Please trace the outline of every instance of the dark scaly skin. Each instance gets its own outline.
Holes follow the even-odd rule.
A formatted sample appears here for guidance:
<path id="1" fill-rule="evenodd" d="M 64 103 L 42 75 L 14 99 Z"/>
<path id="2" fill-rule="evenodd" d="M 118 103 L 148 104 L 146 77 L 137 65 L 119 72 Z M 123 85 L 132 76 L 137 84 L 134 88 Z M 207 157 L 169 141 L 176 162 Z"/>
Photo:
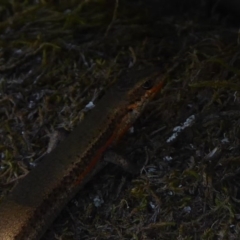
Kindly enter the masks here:
<path id="1" fill-rule="evenodd" d="M 109 147 L 115 144 L 125 133 L 141 113 L 148 103 L 163 86 L 163 82 L 160 78 L 159 74 L 150 70 L 146 71 L 141 70 L 137 72 L 136 76 L 131 76 L 131 74 L 127 74 L 114 86 L 108 90 L 107 94 L 100 100 L 95 109 L 87 115 L 83 122 L 52 152 L 44 157 L 40 164 L 21 180 L 13 190 L 0 204 L 0 240 L 35 240 L 40 239 L 50 225 L 66 204 L 93 175 L 98 171 L 102 156 Z M 150 79 L 154 82 L 152 88 L 147 90 L 143 88 L 143 84 Z"/>

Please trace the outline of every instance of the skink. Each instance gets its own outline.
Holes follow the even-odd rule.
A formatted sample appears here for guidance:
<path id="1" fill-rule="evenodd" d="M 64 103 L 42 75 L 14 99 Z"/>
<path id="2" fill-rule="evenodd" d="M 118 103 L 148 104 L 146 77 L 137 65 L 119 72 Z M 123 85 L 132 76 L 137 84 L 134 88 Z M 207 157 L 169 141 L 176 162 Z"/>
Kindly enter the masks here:
<path id="1" fill-rule="evenodd" d="M 0 204 L 0 240 L 35 240 L 40 239 L 64 206 L 97 171 L 103 155 L 106 150 L 115 145 L 131 126 L 154 96 L 162 89 L 164 82 L 161 78 L 158 70 L 146 69 L 124 74 L 108 91 L 104 97 L 100 100 L 95 109 L 91 111 L 77 128 L 54 150 L 50 154 L 46 155 L 36 168 L 33 169 L 25 178 L 21 179 L 12 191 Z"/>

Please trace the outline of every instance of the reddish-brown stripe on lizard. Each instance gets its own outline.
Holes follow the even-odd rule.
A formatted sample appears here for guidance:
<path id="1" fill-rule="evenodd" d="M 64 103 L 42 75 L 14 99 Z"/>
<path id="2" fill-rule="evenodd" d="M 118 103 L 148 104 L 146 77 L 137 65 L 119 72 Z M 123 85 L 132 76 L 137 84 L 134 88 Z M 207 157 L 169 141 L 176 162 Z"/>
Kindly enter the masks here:
<path id="1" fill-rule="evenodd" d="M 23 179 L 18 184 L 9 195 L 3 201 L 0 205 L 0 239 L 9 240 L 22 240 L 26 239 L 31 240 L 39 240 L 46 230 L 59 213 L 64 206 L 93 175 L 98 171 L 100 159 L 106 150 L 117 142 L 121 138 L 142 112 L 148 103 L 163 86 L 163 82 L 160 78 L 158 72 L 150 70 L 135 71 L 135 72 L 126 74 L 115 84 L 99 102 L 96 108 L 89 113 L 81 124 L 52 152 L 46 156 L 38 166 L 34 169 Z M 150 80 L 151 84 L 146 86 L 146 85 Z"/>

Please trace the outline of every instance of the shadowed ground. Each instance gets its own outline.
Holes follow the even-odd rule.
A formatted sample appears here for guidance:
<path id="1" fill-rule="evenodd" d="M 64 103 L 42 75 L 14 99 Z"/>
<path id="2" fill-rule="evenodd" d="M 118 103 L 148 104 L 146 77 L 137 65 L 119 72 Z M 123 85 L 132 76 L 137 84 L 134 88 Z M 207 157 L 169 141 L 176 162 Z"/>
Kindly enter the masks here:
<path id="1" fill-rule="evenodd" d="M 68 205 L 46 234 L 45 239 L 145 239 L 239 239 L 239 203 L 240 199 L 239 186 L 239 139 L 240 135 L 239 120 L 240 114 L 239 75 L 239 32 L 220 12 L 207 9 L 203 1 L 160 1 L 154 0 L 150 2 L 137 0 L 133 1 L 75 1 L 70 1 L 24 1 L 20 3 L 2 2 L 0 9 L 0 154 L 0 195 L 5 195 L 24 174 L 36 165 L 36 161 L 47 149 L 49 141 L 48 135 L 60 127 L 71 132 L 84 116 L 84 107 L 94 96 L 95 91 L 107 90 L 122 70 L 135 65 L 160 66 L 164 74 L 174 67 L 168 75 L 168 82 L 163 92 L 151 104 L 136 124 L 134 133 L 126 136 L 117 150 L 131 160 L 146 165 L 137 177 L 126 173 L 117 166 L 110 165 L 94 178 Z"/>

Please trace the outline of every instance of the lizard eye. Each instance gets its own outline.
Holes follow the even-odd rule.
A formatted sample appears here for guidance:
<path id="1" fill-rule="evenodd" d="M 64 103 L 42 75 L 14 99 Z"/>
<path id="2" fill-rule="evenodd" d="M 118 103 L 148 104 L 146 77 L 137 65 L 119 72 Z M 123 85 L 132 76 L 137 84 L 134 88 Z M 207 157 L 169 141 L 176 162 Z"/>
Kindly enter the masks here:
<path id="1" fill-rule="evenodd" d="M 143 86 L 143 89 L 148 90 L 152 88 L 153 86 L 153 81 L 152 80 L 148 80 L 143 84 L 142 88 Z"/>

